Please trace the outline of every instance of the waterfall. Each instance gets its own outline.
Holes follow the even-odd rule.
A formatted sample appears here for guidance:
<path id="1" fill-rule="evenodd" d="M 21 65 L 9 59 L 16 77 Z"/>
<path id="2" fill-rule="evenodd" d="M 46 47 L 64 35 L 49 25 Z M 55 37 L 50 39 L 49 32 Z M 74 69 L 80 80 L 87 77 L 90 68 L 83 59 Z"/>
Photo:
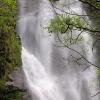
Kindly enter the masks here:
<path id="1" fill-rule="evenodd" d="M 22 43 L 22 67 L 25 74 L 26 80 L 27 89 L 29 90 L 32 97 L 32 100 L 99 100 L 98 96 L 94 97 L 90 96 L 95 93 L 96 83 L 96 77 L 95 68 L 91 66 L 90 68 L 83 72 L 82 69 L 86 68 L 86 65 L 83 65 L 79 66 L 74 62 L 70 56 L 72 53 L 72 55 L 76 55 L 75 53 L 71 51 L 66 48 L 59 48 L 54 45 L 56 43 L 56 39 L 54 35 L 51 36 L 45 28 L 48 24 L 50 19 L 54 17 L 54 12 L 49 0 L 18 0 L 19 10 L 18 19 L 17 23 L 18 33 L 21 39 Z M 92 39 L 86 32 L 83 37 L 84 37 L 84 43 L 79 46 L 73 46 L 72 48 L 79 50 L 82 53 L 87 52 L 86 56 L 89 61 L 93 61 L 94 57 L 91 50 L 90 44 L 88 45 L 87 46 L 89 40 Z M 64 2 L 67 4 L 71 3 L 72 10 L 81 13 L 84 11 L 81 6 L 80 2 L 76 0 L 61 0 L 57 2 Z M 84 52 L 81 50 L 84 50 L 79 47 L 85 48 Z"/>

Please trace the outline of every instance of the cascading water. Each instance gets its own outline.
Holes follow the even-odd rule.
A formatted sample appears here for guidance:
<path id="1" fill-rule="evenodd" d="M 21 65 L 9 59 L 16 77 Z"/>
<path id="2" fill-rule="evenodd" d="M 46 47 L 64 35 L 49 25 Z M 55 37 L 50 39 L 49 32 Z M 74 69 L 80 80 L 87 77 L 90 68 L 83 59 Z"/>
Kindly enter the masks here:
<path id="1" fill-rule="evenodd" d="M 81 67 L 76 64 L 73 62 L 69 63 L 70 55 L 73 54 L 74 56 L 74 53 L 69 51 L 65 48 L 59 48 L 54 45 L 55 41 L 55 36 L 49 36 L 49 34 L 44 27 L 47 26 L 49 20 L 54 16 L 54 12 L 49 0 L 18 0 L 19 8 L 18 22 L 17 24 L 18 32 L 20 36 L 22 43 L 22 59 L 23 67 L 22 65 L 26 78 L 27 88 L 29 89 L 32 96 L 32 100 L 99 100 L 99 98 L 97 97 L 92 98 L 91 95 L 92 92 L 89 91 L 94 91 L 94 86 L 92 89 L 91 86 L 92 80 L 95 79 L 95 72 L 93 68 L 87 68 L 89 69 L 83 72 L 81 71 L 87 66 L 82 65 Z M 81 9 L 80 3 L 76 0 L 61 0 L 64 1 L 68 6 L 68 3 L 72 3 L 72 8 L 73 10 L 77 10 L 77 12 L 82 12 Z M 88 51 L 87 58 L 92 61 L 91 57 L 93 58 L 92 50 L 91 52 L 89 45 L 88 47 Z M 84 43 L 86 47 L 89 38 L 91 39 L 88 34 L 87 34 L 83 36 L 85 40 Z M 79 46 L 78 48 L 73 46 L 73 48 L 76 48 L 80 50 Z M 63 60 L 66 58 L 68 60 Z"/>

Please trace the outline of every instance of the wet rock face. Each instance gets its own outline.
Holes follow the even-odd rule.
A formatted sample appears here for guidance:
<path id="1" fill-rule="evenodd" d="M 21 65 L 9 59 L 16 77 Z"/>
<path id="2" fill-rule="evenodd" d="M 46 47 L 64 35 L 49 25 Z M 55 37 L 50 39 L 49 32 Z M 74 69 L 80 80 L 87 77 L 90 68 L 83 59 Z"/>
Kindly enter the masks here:
<path id="1" fill-rule="evenodd" d="M 21 89 L 25 89 L 25 85 L 24 80 L 25 78 L 23 72 L 21 68 L 17 68 L 10 74 L 9 75 L 9 79 L 7 83 L 6 81 L 6 85 L 11 85 L 17 87 Z"/>
<path id="2" fill-rule="evenodd" d="M 16 68 L 10 75 L 9 73 L 8 80 L 5 85 L 9 87 L 10 86 L 11 88 L 11 86 L 18 89 L 19 91 L 26 92 L 24 96 L 23 95 L 23 100 L 32 100 L 30 95 L 29 94 L 29 93 L 26 88 L 25 81 L 25 76 L 23 72 L 22 68 Z"/>
<path id="3" fill-rule="evenodd" d="M 28 91 L 27 94 L 23 96 L 23 100 L 32 100 L 32 98 L 30 94 L 29 93 Z"/>

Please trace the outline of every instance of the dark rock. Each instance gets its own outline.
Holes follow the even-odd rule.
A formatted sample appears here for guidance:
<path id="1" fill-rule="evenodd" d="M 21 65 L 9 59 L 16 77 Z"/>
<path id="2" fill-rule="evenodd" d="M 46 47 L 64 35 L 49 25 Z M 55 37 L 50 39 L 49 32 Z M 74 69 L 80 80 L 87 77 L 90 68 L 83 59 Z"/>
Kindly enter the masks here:
<path id="1" fill-rule="evenodd" d="M 21 89 L 25 89 L 25 84 L 24 79 L 25 79 L 22 68 L 18 68 L 16 69 L 10 74 L 9 74 L 8 78 L 9 76 L 8 80 L 9 79 L 6 83 L 6 85 L 12 85 Z"/>
<path id="2" fill-rule="evenodd" d="M 23 100 L 32 100 L 32 98 L 29 92 L 27 92 L 26 95 L 23 96 Z"/>
<path id="3" fill-rule="evenodd" d="M 10 75 L 9 73 L 8 80 L 5 84 L 5 86 L 12 87 L 16 88 L 18 91 L 26 92 L 24 96 L 23 95 L 23 100 L 32 100 L 30 93 L 28 92 L 25 84 L 25 78 L 24 73 L 22 69 L 23 68 L 17 67 Z"/>

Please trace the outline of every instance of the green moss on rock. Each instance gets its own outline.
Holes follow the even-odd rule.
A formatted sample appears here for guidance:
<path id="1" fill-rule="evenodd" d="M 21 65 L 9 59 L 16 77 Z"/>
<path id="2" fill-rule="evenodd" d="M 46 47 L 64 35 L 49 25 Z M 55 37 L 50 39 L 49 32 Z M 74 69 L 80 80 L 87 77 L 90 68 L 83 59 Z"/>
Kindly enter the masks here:
<path id="1" fill-rule="evenodd" d="M 0 15 L 1 13 L 0 20 L 0 79 L 2 80 L 7 78 L 4 78 L 4 76 L 7 77 L 7 76 L 14 68 L 15 67 L 20 65 L 21 63 L 20 51 L 21 51 L 19 40 L 17 40 L 15 31 L 16 23 L 15 25 L 16 21 L 16 1 L 14 0 L 4 0 L 0 1 Z"/>
<path id="2" fill-rule="evenodd" d="M 16 0 L 0 0 L 0 100 L 22 100 L 22 92 L 18 90 L 15 89 L 15 87 L 9 88 L 9 86 L 5 86 L 5 83 L 8 79 L 8 75 L 13 71 L 15 67 L 17 67 L 21 65 L 21 49 L 20 42 L 17 38 L 16 31 L 15 33 L 16 21 Z"/>

